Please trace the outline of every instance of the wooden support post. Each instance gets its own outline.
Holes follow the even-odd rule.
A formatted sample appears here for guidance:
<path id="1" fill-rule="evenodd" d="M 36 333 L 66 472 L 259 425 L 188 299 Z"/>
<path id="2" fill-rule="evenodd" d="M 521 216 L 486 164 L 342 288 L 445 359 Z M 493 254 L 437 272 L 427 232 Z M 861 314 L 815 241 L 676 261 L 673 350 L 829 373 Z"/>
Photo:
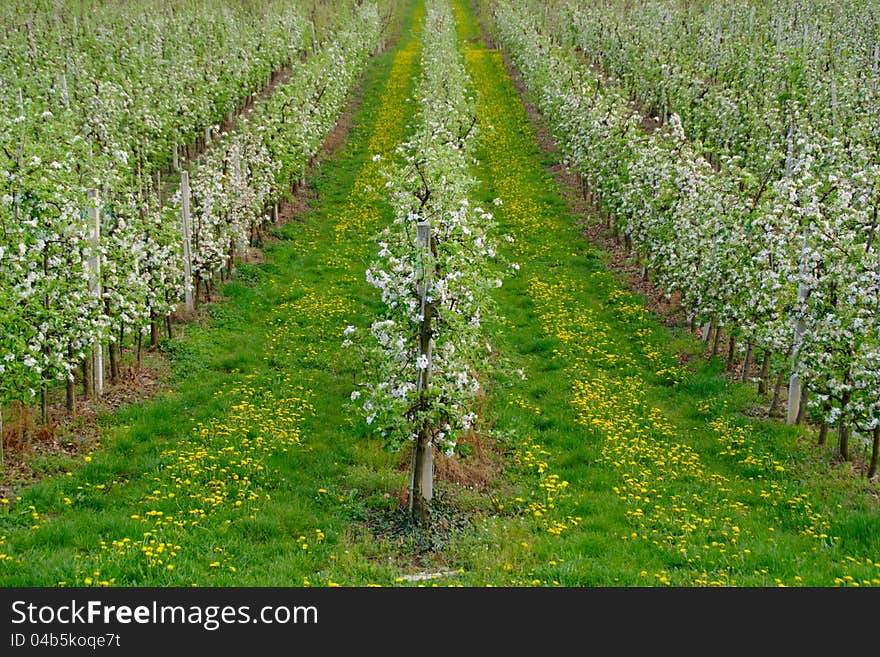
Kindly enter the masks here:
<path id="1" fill-rule="evenodd" d="M 802 382 L 797 372 L 799 361 L 799 350 L 806 327 L 803 318 L 798 318 L 795 322 L 792 355 L 792 368 L 789 383 L 787 417 L 787 424 L 791 425 L 796 424 L 800 413 L 800 405 L 802 397 Z M 803 239 L 800 257 L 800 277 L 797 295 L 798 304 L 803 304 L 808 296 L 808 290 L 804 280 L 806 273 L 807 229 L 805 224 L 803 234 Z M 793 163 L 794 130 L 792 125 L 788 134 L 789 140 L 786 167 L 786 176 L 791 176 Z"/>
<path id="2" fill-rule="evenodd" d="M 184 263 L 185 311 L 191 314 L 194 310 L 192 271 L 191 234 L 190 197 L 189 174 L 187 171 L 181 171 L 181 213 Z"/>
<path id="3" fill-rule="evenodd" d="M 800 413 L 800 403 L 802 395 L 802 383 L 800 377 L 797 372 L 798 360 L 799 356 L 798 352 L 800 347 L 805 329 L 805 324 L 804 320 L 799 318 L 795 323 L 795 334 L 792 365 L 792 372 L 789 380 L 787 424 L 795 424 Z M 801 281 L 798 286 L 798 302 L 806 301 L 807 293 L 806 286 Z"/>
<path id="4" fill-rule="evenodd" d="M 62 99 L 64 103 L 66 110 L 70 111 L 70 103 L 68 86 L 66 74 L 62 72 L 61 77 L 61 85 Z"/>
<path id="5" fill-rule="evenodd" d="M 101 262 L 99 250 L 101 229 L 100 220 L 99 199 L 97 189 L 88 189 L 89 205 L 89 224 L 92 253 L 89 263 L 90 273 L 89 289 L 91 294 L 99 298 L 103 297 L 101 278 Z M 101 344 L 99 340 L 93 345 L 92 354 L 92 386 L 91 393 L 94 398 L 99 398 L 103 397 L 104 381 L 103 349 Z"/>
<path id="6" fill-rule="evenodd" d="M 424 396 L 428 388 L 430 380 L 433 342 L 431 325 L 434 309 L 427 299 L 430 290 L 432 262 L 431 253 L 431 235 L 430 224 L 426 221 L 420 221 L 417 225 L 417 243 L 420 253 L 422 284 L 419 293 L 421 301 L 421 314 L 422 320 L 419 332 L 419 359 L 417 389 L 420 399 L 420 404 L 424 403 Z M 431 428 L 426 419 L 418 428 L 418 432 L 413 445 L 410 482 L 409 511 L 412 515 L 427 518 L 428 508 L 433 496 L 433 448 Z"/>

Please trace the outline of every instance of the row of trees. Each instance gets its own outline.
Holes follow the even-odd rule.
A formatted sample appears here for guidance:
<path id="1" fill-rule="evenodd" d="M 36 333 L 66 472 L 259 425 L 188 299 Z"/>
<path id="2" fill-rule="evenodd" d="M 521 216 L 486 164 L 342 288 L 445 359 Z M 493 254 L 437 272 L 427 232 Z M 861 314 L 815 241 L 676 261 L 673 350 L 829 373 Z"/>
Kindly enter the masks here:
<path id="1" fill-rule="evenodd" d="M 458 45 L 454 16 L 447 0 L 431 0 L 427 5 L 421 71 L 414 99 L 417 110 L 410 138 L 399 146 L 393 161 L 384 166 L 394 219 L 376 238 L 379 254 L 366 272 L 367 281 L 379 290 L 385 311 L 367 330 L 350 327 L 348 339 L 360 349 L 366 375 L 351 396 L 367 424 L 383 436 L 392 448 L 411 447 L 409 510 L 418 518 L 427 515 L 433 491 L 433 455 L 435 447 L 449 455 L 455 453 L 458 439 L 474 427 L 481 376 L 488 372 L 492 361 L 482 321 L 492 311 L 491 289 L 501 285 L 497 272 L 498 257 L 492 234 L 494 224 L 491 212 L 470 202 L 475 182 L 470 173 L 473 162 L 477 122 L 473 90 Z"/>
<path id="2" fill-rule="evenodd" d="M 698 111 L 694 97 L 674 95 L 675 84 L 666 84 L 662 102 L 647 102 L 646 93 L 634 93 L 638 68 L 617 71 L 585 53 L 592 33 L 613 34 L 627 51 L 652 43 L 644 30 L 633 33 L 592 24 L 596 12 L 614 12 L 618 2 L 587 7 L 586 3 L 570 3 L 570 14 L 548 12 L 526 0 L 501 0 L 489 3 L 499 38 L 513 57 L 555 133 L 569 166 L 581 176 L 585 190 L 657 284 L 669 294 L 677 296 L 684 311 L 707 338 L 723 330 L 742 359 L 742 379 L 755 378 L 764 389 L 776 371 L 775 404 L 779 403 L 779 387 L 789 379 L 789 421 L 796 421 L 803 396 L 822 427 L 819 440 L 824 442 L 829 426 L 837 428 L 841 457 L 849 458 L 851 437 L 872 450 L 870 476 L 876 471 L 880 424 L 880 194 L 880 158 L 868 124 L 879 108 L 869 90 L 860 96 L 861 109 L 847 113 L 839 96 L 822 109 L 806 86 L 797 92 L 792 81 L 777 80 L 769 86 L 792 91 L 776 98 L 776 105 L 748 82 L 725 87 L 724 76 L 733 76 L 733 65 L 719 68 L 700 98 L 729 97 L 737 85 L 739 104 L 752 110 L 738 130 L 724 128 L 725 139 L 715 130 L 730 117 L 717 115 L 713 125 L 708 116 L 717 98 Z M 643 58 L 675 71 L 689 50 L 639 51 Z M 674 3 L 656 2 L 641 11 L 619 14 L 640 21 L 672 11 Z M 780 36 L 781 51 L 788 53 L 790 39 Z M 730 20 L 723 25 L 729 31 L 744 23 Z M 766 75 L 791 69 L 767 66 Z M 792 26 L 776 20 L 782 35 Z M 709 2 L 710 9 L 737 3 Z M 693 33 L 705 33 L 681 18 Z M 812 51 L 803 61 L 822 59 Z M 855 56 L 834 61 L 862 62 Z M 663 108 L 659 116 L 643 110 Z M 706 113 L 704 124 L 693 117 Z"/>
<path id="3" fill-rule="evenodd" d="M 46 419 L 47 388 L 52 381 L 68 381 L 68 407 L 74 404 L 73 381 L 79 366 L 92 390 L 103 375 L 103 358 L 92 359 L 93 352 L 109 355 L 109 375 L 117 375 L 122 342 L 149 334 L 155 343 L 161 325 L 194 287 L 212 280 L 272 217 L 272 207 L 300 180 L 372 52 L 379 46 L 384 26 L 377 3 L 347 3 L 330 10 L 320 3 L 183 3 L 144 2 L 112 4 L 86 16 L 59 8 L 52 19 L 44 15 L 0 14 L 9 40 L 3 42 L 4 75 L 19 75 L 21 80 L 4 79 L 3 90 L 17 90 L 3 100 L 0 127 L 0 408 L 14 400 L 26 403 L 40 391 Z M 173 194 L 162 191 L 177 184 L 173 165 L 185 165 L 187 182 Z M 255 94 L 278 76 L 273 94 L 259 100 Z M 235 132 L 221 130 L 247 105 Z M 195 161 L 175 146 L 189 142 Z M 181 226 L 181 214 L 190 214 L 189 231 Z M 322 22 L 315 10 L 321 6 L 329 13 Z M 27 74 L 29 65 L 44 76 Z"/>

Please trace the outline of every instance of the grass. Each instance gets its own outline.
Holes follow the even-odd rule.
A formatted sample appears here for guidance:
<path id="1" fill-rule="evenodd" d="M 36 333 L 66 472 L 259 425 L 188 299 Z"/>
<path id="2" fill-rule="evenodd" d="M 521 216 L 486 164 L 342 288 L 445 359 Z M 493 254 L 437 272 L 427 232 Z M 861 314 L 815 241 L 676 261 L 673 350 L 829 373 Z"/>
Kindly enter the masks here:
<path id="1" fill-rule="evenodd" d="M 107 418 L 100 445 L 67 472 L 24 488 L 0 510 L 0 578 L 4 586 L 366 586 L 462 585 L 467 586 L 830 586 L 880 584 L 880 516 L 875 495 L 864 478 L 822 456 L 800 429 L 748 416 L 757 399 L 750 387 L 725 380 L 717 360 L 700 359 L 703 346 L 681 330 L 662 326 L 605 266 L 605 256 L 586 241 L 548 169 L 557 159 L 541 149 L 500 54 L 484 47 L 469 2 L 455 0 L 461 48 L 478 93 L 481 135 L 479 203 L 501 198 L 498 233 L 516 238 L 505 255 L 522 267 L 496 294 L 501 314 L 490 323 L 492 339 L 507 365 L 487 387 L 482 430 L 465 441 L 471 454 L 441 466 L 432 526 L 413 525 L 400 508 L 406 485 L 405 454 L 390 453 L 351 416 L 345 403 L 359 367 L 355 357 L 340 347 L 345 325 L 366 326 L 380 305 L 363 275 L 375 249 L 369 238 L 389 218 L 374 153 L 389 154 L 406 133 L 414 77 L 417 73 L 423 2 L 416 2 L 397 47 L 375 59 L 361 85 L 348 142 L 309 181 L 316 196 L 307 212 L 274 233 L 262 265 L 241 265 L 202 325 L 188 327 L 184 337 L 162 343 L 173 367 L 169 389 L 153 401 L 125 407 Z M 416 573 L 444 573 L 433 580 L 411 580 Z"/>

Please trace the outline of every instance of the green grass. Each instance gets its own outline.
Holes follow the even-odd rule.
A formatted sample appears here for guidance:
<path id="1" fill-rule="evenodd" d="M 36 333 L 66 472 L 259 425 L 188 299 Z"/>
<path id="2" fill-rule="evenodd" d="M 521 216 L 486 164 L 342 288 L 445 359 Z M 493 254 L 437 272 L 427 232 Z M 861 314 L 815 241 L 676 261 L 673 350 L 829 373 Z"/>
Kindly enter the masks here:
<path id="1" fill-rule="evenodd" d="M 369 238 L 390 216 L 381 194 L 374 153 L 389 153 L 406 134 L 414 78 L 418 72 L 422 2 L 416 2 L 398 46 L 374 60 L 359 90 L 349 139 L 341 151 L 321 165 L 310 184 L 317 194 L 308 212 L 274 233 L 264 265 L 241 265 L 202 325 L 187 325 L 184 336 L 162 343 L 173 369 L 168 390 L 150 402 L 128 406 L 105 418 L 101 444 L 84 460 L 25 489 L 0 512 L 0 577 L 3 585 L 236 586 L 420 585 L 403 578 L 414 572 L 455 571 L 431 583 L 473 586 L 739 586 L 880 584 L 880 514 L 870 485 L 846 464 L 837 464 L 800 429 L 748 416 L 758 399 L 750 387 L 726 381 L 717 360 L 699 358 L 704 347 L 681 330 L 662 327 L 605 267 L 605 256 L 586 243 L 547 169 L 557 158 L 541 150 L 499 53 L 485 49 L 468 2 L 455 0 L 461 47 L 478 94 L 482 141 L 477 176 L 481 204 L 500 196 L 499 234 L 517 238 L 505 254 L 522 267 L 497 293 L 500 315 L 489 323 L 493 342 L 508 366 L 488 382 L 483 432 L 460 465 L 475 468 L 476 480 L 440 477 L 431 527 L 413 525 L 399 507 L 406 484 L 405 454 L 390 453 L 351 416 L 346 402 L 359 367 L 354 354 L 340 348 L 345 325 L 366 326 L 380 306 L 363 273 L 375 250 Z M 676 363 L 679 353 L 694 355 L 683 368 Z"/>

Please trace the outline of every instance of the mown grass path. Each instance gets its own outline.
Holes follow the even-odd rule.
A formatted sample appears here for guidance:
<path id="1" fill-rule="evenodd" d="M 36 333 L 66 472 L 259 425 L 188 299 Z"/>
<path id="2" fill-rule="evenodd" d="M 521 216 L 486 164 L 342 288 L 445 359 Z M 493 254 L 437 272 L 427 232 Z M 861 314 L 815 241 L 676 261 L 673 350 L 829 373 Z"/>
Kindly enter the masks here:
<path id="1" fill-rule="evenodd" d="M 814 453 L 793 428 L 748 420 L 749 389 L 725 381 L 715 364 L 696 358 L 682 367 L 677 356 L 700 351 L 690 336 L 661 326 L 603 265 L 603 255 L 587 244 L 548 169 L 556 156 L 542 152 L 500 52 L 486 47 L 470 2 L 454 0 L 462 53 L 477 94 L 481 147 L 474 174 L 480 182 L 478 203 L 502 202 L 495 212 L 506 257 L 522 267 L 497 293 L 500 316 L 491 320 L 491 340 L 509 367 L 489 382 L 482 447 L 492 447 L 488 464 L 468 454 L 461 461 L 484 478 L 446 471 L 438 483 L 438 531 L 426 537 L 400 524 L 396 511 L 406 480 L 401 454 L 390 454 L 352 418 L 346 403 L 359 369 L 354 354 L 341 347 L 346 325 L 366 326 L 380 305 L 363 275 L 376 250 L 371 238 L 389 217 L 377 155 L 388 157 L 407 133 L 425 3 L 415 1 L 396 48 L 376 58 L 361 87 L 347 145 L 321 166 L 312 182 L 318 198 L 307 212 L 283 228 L 267 250 L 267 265 L 241 266 L 224 302 L 209 306 L 210 322 L 167 345 L 175 366 L 174 388 L 150 403 L 131 406 L 108 418 L 103 446 L 60 477 L 51 477 L 3 503 L 0 512 L 0 583 L 5 586 L 334 586 L 456 584 L 471 586 L 656 586 L 875 585 L 880 583 L 880 513 L 863 483 L 844 468 L 818 473 Z M 439 580 L 407 580 L 414 571 L 445 572 Z"/>

